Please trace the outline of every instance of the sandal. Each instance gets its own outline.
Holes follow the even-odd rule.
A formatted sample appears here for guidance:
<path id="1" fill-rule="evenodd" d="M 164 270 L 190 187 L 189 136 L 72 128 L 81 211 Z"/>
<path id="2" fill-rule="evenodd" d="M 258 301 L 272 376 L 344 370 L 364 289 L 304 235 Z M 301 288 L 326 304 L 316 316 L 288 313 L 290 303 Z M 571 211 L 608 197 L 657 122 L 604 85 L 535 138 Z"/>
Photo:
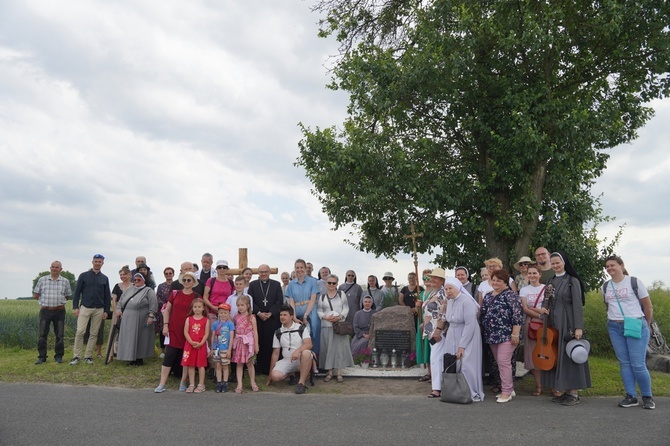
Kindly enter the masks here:
<path id="1" fill-rule="evenodd" d="M 259 387 L 255 384 L 254 383 L 251 387 L 253 392 L 259 392 Z"/>
<path id="2" fill-rule="evenodd" d="M 441 392 L 437 391 L 432 391 L 428 396 L 428 398 L 440 398 L 441 396 Z"/>
<path id="3" fill-rule="evenodd" d="M 243 389 L 241 387 L 237 387 L 235 390 L 235 393 L 240 394 L 244 393 L 243 392 Z"/>
<path id="4" fill-rule="evenodd" d="M 194 391 L 194 393 L 202 393 L 206 390 L 204 385 L 199 384 Z"/>
<path id="5" fill-rule="evenodd" d="M 337 377 L 337 382 L 339 383 L 343 383 L 344 381 L 343 377 L 339 375 Z"/>
<path id="6" fill-rule="evenodd" d="M 330 382 L 332 380 L 332 376 L 333 375 L 329 374 L 324 378 L 324 382 Z"/>
<path id="7" fill-rule="evenodd" d="M 563 392 L 553 389 L 551 391 L 552 396 L 556 398 L 561 397 L 563 394 Z"/>
<path id="8" fill-rule="evenodd" d="M 194 393 L 195 386 L 193 385 L 189 385 L 186 390 L 185 392 L 188 393 Z"/>
<path id="9" fill-rule="evenodd" d="M 542 387 L 540 386 L 538 386 L 532 394 L 534 396 L 540 396 L 542 392 Z"/>
<path id="10" fill-rule="evenodd" d="M 427 382 L 432 380 L 432 379 L 431 375 L 425 375 L 417 380 L 420 382 Z"/>

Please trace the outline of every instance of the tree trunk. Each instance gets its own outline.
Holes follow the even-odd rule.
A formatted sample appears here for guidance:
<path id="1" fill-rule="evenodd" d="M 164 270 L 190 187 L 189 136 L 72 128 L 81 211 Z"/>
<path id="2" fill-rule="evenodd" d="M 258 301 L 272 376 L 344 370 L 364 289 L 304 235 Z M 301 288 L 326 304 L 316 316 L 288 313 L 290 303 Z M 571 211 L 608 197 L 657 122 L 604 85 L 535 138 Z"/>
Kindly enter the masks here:
<path id="1" fill-rule="evenodd" d="M 535 234 L 538 224 L 538 220 L 539 212 L 543 198 L 544 187 L 546 176 L 546 161 L 540 161 L 530 178 L 529 186 L 535 198 L 533 201 L 533 215 L 524 215 L 520 223 L 523 231 L 521 235 L 514 244 L 514 258 L 517 259 L 529 252 L 530 244 L 532 239 Z"/>

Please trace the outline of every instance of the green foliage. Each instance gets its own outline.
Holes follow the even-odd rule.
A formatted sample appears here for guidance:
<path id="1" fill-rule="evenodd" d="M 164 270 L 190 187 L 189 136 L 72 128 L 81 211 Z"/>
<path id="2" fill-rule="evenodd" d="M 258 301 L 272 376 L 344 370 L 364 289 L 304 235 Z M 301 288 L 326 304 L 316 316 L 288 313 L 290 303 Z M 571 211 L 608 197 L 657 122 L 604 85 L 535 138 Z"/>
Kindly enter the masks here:
<path id="1" fill-rule="evenodd" d="M 615 357 L 609 338 L 607 327 L 607 318 L 605 306 L 602 297 L 602 293 L 598 291 L 593 291 L 587 294 L 584 310 L 585 328 L 586 336 L 589 340 L 591 344 L 591 354 L 595 356 L 604 357 Z M 658 324 L 661 331 L 666 337 L 670 338 L 670 291 L 666 290 L 652 289 L 649 292 L 654 310 L 654 318 Z"/>
<path id="2" fill-rule="evenodd" d="M 382 308 L 388 308 L 392 306 L 398 305 L 398 295 L 392 290 L 387 290 L 384 294 L 383 302 L 382 304 Z"/>
<path id="3" fill-rule="evenodd" d="M 311 129 L 301 124 L 303 135 L 297 165 L 304 167 L 324 210 L 336 228 L 351 224 L 359 240 L 351 243 L 363 251 L 390 257 L 411 250 L 411 242 L 403 238 L 412 223 L 425 236 L 417 241 L 420 252 L 442 251 L 435 261 L 442 266 L 479 265 L 487 256 L 499 256 L 507 265 L 539 245 L 567 251 L 588 287 L 595 288 L 602 279 L 602 260 L 614 244 L 598 238 L 595 226 L 608 218 L 601 216 L 598 202 L 589 189 L 602 172 L 609 155 L 604 150 L 632 140 L 654 111 L 644 105 L 649 99 L 668 96 L 670 82 L 669 4 L 658 0 L 593 2 L 587 0 L 548 2 L 471 1 L 439 0 L 423 2 L 398 2 L 323 0 L 316 8 L 326 14 L 320 34 L 336 36 L 342 45 L 331 88 L 346 90 L 350 95 L 349 116 L 340 128 Z"/>
<path id="4" fill-rule="evenodd" d="M 73 294 L 76 288 L 77 279 L 74 274 L 68 271 L 64 270 L 60 272 L 60 275 L 68 280 L 70 284 L 71 291 Z M 31 293 L 40 277 L 47 276 L 50 274 L 50 271 L 44 271 L 40 273 L 33 279 Z"/>

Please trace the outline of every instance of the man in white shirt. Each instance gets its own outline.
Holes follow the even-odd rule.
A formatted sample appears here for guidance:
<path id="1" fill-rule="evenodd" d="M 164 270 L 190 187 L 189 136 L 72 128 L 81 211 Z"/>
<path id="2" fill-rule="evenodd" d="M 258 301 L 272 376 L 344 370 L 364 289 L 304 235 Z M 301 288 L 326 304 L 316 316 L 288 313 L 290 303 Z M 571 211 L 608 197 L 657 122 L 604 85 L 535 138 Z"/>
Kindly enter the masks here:
<path id="1" fill-rule="evenodd" d="M 290 305 L 283 305 L 280 311 L 279 317 L 281 325 L 273 339 L 273 351 L 270 363 L 270 372 L 266 385 L 283 380 L 290 374 L 300 371 L 300 378 L 295 390 L 295 394 L 304 394 L 307 389 L 305 383 L 309 375 L 313 357 L 311 350 L 312 342 L 308 325 L 303 325 L 293 321 L 294 310 Z M 279 360 L 280 349 L 284 358 Z"/>
<path id="2" fill-rule="evenodd" d="M 47 361 L 47 339 L 49 332 L 50 324 L 53 324 L 55 336 L 55 361 L 62 364 L 62 358 L 64 354 L 64 332 L 65 316 L 66 312 L 65 307 L 66 302 L 72 295 L 70 284 L 68 280 L 60 275 L 62 268 L 61 262 L 56 260 L 51 263 L 50 268 L 50 275 L 40 277 L 33 290 L 33 297 L 38 300 L 40 307 L 39 322 L 38 359 L 35 364 L 41 364 Z"/>

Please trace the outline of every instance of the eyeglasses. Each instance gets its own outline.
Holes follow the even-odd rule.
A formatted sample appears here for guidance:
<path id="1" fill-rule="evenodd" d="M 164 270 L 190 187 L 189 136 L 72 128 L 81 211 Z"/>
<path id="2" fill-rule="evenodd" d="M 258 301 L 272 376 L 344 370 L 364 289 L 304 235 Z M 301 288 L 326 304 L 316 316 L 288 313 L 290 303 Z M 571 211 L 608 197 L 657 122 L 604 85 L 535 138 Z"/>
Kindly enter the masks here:
<path id="1" fill-rule="evenodd" d="M 183 283 L 184 282 L 188 283 L 193 282 L 193 279 L 187 278 L 189 279 L 183 279 Z"/>
<path id="2" fill-rule="evenodd" d="M 337 282 L 329 282 L 331 281 L 327 282 L 328 285 L 337 285 Z"/>
<path id="3" fill-rule="evenodd" d="M 519 266 L 528 266 L 531 264 L 528 262 L 523 262 L 519 263 Z"/>
<path id="4" fill-rule="evenodd" d="M 225 266 L 218 266 L 216 267 L 217 271 L 219 269 L 229 269 L 229 267 Z"/>
<path id="5" fill-rule="evenodd" d="M 423 276 L 422 279 L 423 281 L 427 281 L 430 280 L 430 276 Z"/>
<path id="6" fill-rule="evenodd" d="M 259 270 L 258 273 L 261 274 L 268 274 L 271 272 L 268 270 Z"/>
<path id="7" fill-rule="evenodd" d="M 143 280 L 139 278 L 136 278 L 132 281 L 136 282 L 141 281 L 143 281 Z"/>

